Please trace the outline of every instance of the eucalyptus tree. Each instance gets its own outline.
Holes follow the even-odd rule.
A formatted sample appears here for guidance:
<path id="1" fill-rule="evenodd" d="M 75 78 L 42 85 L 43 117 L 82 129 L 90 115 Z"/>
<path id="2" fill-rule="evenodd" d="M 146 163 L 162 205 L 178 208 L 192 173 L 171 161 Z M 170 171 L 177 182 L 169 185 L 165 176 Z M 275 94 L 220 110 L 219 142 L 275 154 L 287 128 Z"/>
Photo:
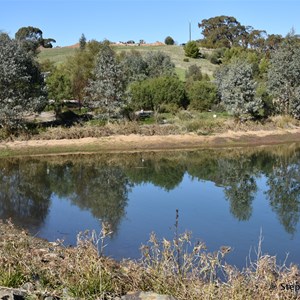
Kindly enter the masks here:
<path id="1" fill-rule="evenodd" d="M 216 73 L 216 81 L 218 88 L 218 92 L 222 103 L 228 112 L 237 118 L 244 116 L 256 117 L 261 109 L 263 108 L 263 103 L 261 99 L 256 96 L 256 83 L 253 78 L 253 72 L 252 65 L 245 61 L 241 60 L 236 60 L 230 64 L 225 66 Z"/>
<path id="2" fill-rule="evenodd" d="M 100 51 L 97 58 L 96 65 L 94 71 L 94 79 L 90 81 L 86 90 L 88 94 L 87 102 L 91 107 L 96 108 L 104 108 L 109 114 L 116 109 L 121 106 L 124 99 L 125 83 L 124 77 L 124 73 L 119 62 L 117 61 L 116 56 L 114 52 L 109 46 L 105 44 Z"/>
<path id="3" fill-rule="evenodd" d="M 299 119 L 300 117 L 300 56 L 299 39 L 290 35 L 285 40 L 281 47 L 272 53 L 269 65 L 268 76 L 268 83 L 269 91 L 273 97 L 273 101 L 277 108 L 277 112 L 291 115 Z"/>
<path id="4" fill-rule="evenodd" d="M 44 85 L 44 80 L 37 63 L 31 54 L 26 51 L 18 41 L 10 39 L 7 35 L 3 34 L 0 38 L 0 126 L 10 131 L 22 123 L 26 114 L 42 111 L 47 104 L 47 100 Z"/>
<path id="5" fill-rule="evenodd" d="M 175 71 L 175 65 L 172 61 L 169 55 L 161 51 L 150 51 L 145 54 L 145 58 L 144 58 L 147 65 L 147 71 L 146 73 L 147 77 L 151 77 L 151 78 L 163 76 L 173 76 L 176 74 Z"/>
<path id="6" fill-rule="evenodd" d="M 175 66 L 170 57 L 170 56 L 163 52 L 159 51 L 150 51 L 143 55 L 137 51 L 131 51 L 126 53 L 125 52 L 121 53 L 121 65 L 124 71 L 125 76 L 128 83 L 136 81 L 141 81 L 146 79 L 159 77 L 164 76 L 175 76 Z"/>
<path id="7" fill-rule="evenodd" d="M 21 42 L 26 51 L 31 52 L 36 55 L 38 47 L 41 46 L 45 48 L 51 48 L 54 46 L 51 44 L 57 42 L 52 38 L 50 38 L 44 39 L 42 30 L 36 27 L 29 26 L 27 27 L 22 27 L 17 31 L 15 35 L 15 39 Z"/>

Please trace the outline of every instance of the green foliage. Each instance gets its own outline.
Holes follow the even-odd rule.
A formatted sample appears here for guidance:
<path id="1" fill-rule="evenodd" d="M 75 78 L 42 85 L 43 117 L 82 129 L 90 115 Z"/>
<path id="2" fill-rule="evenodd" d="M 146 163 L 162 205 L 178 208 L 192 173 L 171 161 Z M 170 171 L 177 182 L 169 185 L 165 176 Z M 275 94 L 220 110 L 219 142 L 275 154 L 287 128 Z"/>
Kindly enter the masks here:
<path id="1" fill-rule="evenodd" d="M 3 269 L 2 271 L 0 267 L 0 285 L 6 287 L 17 288 L 25 282 L 25 277 L 19 268 L 13 269 L 15 268 L 10 268 L 7 270 Z"/>
<path id="2" fill-rule="evenodd" d="M 232 46 L 239 45 L 244 42 L 245 38 L 247 34 L 246 27 L 240 24 L 234 17 L 221 15 L 223 16 L 218 16 L 207 19 L 203 19 L 201 23 L 198 23 L 198 27 L 202 29 L 202 34 L 204 38 L 201 42 L 201 46 L 209 48 L 220 48 L 222 47 L 231 48 Z"/>
<path id="3" fill-rule="evenodd" d="M 184 47 L 185 55 L 188 57 L 194 58 L 198 58 L 200 55 L 199 48 L 196 41 L 189 41 Z"/>
<path id="4" fill-rule="evenodd" d="M 297 39 L 296 37 L 291 36 L 285 39 L 285 43 L 277 50 L 273 52 L 270 60 L 270 64 L 268 72 L 268 85 L 270 93 L 274 96 L 273 100 L 278 112 L 291 115 L 299 119 L 300 117 L 300 51 Z"/>
<path id="5" fill-rule="evenodd" d="M 175 43 L 174 39 L 170 36 L 168 36 L 164 39 L 166 40 L 164 41 L 166 45 L 174 45 Z"/>
<path id="6" fill-rule="evenodd" d="M 57 101 L 65 99 L 71 99 L 72 97 L 72 92 L 71 79 L 69 75 L 65 70 L 64 68 L 58 67 L 56 67 L 47 78 L 46 81 L 48 91 L 48 95 L 49 99 L 53 99 Z"/>
<path id="7" fill-rule="evenodd" d="M 151 50 L 144 55 L 137 51 L 131 51 L 129 52 L 122 52 L 120 55 L 121 65 L 125 75 L 127 83 L 135 81 L 139 81 L 143 80 L 147 78 L 151 78 L 163 76 L 171 76 L 175 75 L 175 66 L 170 57 L 166 54 L 160 51 L 155 52 Z"/>
<path id="8" fill-rule="evenodd" d="M 127 83 L 131 83 L 130 82 L 143 80 L 147 78 L 147 67 L 148 67 L 147 63 L 143 57 L 140 52 L 132 50 L 133 51 L 127 52 L 122 52 L 120 55 L 121 61 L 121 65 L 126 78 Z"/>
<path id="9" fill-rule="evenodd" d="M 22 45 L 27 52 L 30 52 L 35 55 L 39 46 L 43 46 L 45 48 L 52 48 L 52 43 L 53 43 L 57 42 L 53 39 L 51 38 L 44 39 L 43 36 L 43 32 L 38 28 L 30 26 L 26 27 L 22 27 L 17 31 L 15 35 L 15 39 L 22 42 Z"/>
<path id="10" fill-rule="evenodd" d="M 120 107 L 124 99 L 125 85 L 125 81 L 124 74 L 122 70 L 121 65 L 117 62 L 114 51 L 107 45 L 103 45 L 98 55 L 95 69 L 94 70 L 94 80 L 90 81 L 88 86 L 86 90 L 88 94 L 87 101 L 86 101 L 91 107 L 96 108 L 100 107 L 105 108 L 108 112 L 115 111 L 117 107 Z"/>
<path id="11" fill-rule="evenodd" d="M 80 50 L 84 50 L 86 46 L 86 38 L 84 34 L 82 34 L 79 40 L 79 44 Z"/>
<path id="12" fill-rule="evenodd" d="M 188 67 L 188 69 L 185 74 L 186 81 L 199 81 L 203 79 L 203 74 L 202 76 L 201 68 L 197 65 L 193 64 Z"/>
<path id="13" fill-rule="evenodd" d="M 87 87 L 89 80 L 95 79 L 93 73 L 95 66 L 96 62 L 96 58 L 103 45 L 104 44 L 93 40 L 86 44 L 85 50 L 77 50 L 74 56 L 70 57 L 64 65 L 63 67 L 69 75 L 71 81 L 72 93 L 72 98 L 78 99 L 81 103 L 86 95 L 85 87 Z"/>
<path id="14" fill-rule="evenodd" d="M 45 60 L 41 62 L 40 62 L 39 66 L 40 64 L 40 68 L 41 72 L 53 72 L 51 71 L 55 70 L 55 66 L 53 62 L 48 59 Z"/>
<path id="15" fill-rule="evenodd" d="M 37 64 L 32 56 L 24 50 L 24 48 L 17 41 L 9 39 L 9 36 L 1 36 L 0 39 L 0 125 L 8 129 L 9 130 L 14 127 L 22 124 L 25 114 L 41 111 L 45 106 L 47 102 L 44 87 L 44 82 Z"/>
<path id="16" fill-rule="evenodd" d="M 212 53 L 209 58 L 211 63 L 213 64 L 217 64 L 218 65 L 222 63 L 222 59 L 226 50 L 226 48 L 219 48 L 215 49 Z"/>
<path id="17" fill-rule="evenodd" d="M 252 65 L 244 61 L 237 60 L 219 70 L 216 74 L 216 80 L 218 88 L 218 92 L 221 99 L 221 103 L 225 106 L 226 110 L 237 118 L 241 118 L 244 114 L 244 116 L 256 117 L 263 105 L 262 100 L 256 96 L 256 84 L 253 79 L 253 74 Z"/>
<path id="18" fill-rule="evenodd" d="M 147 77 L 154 78 L 154 77 L 167 76 L 171 76 L 175 75 L 175 66 L 173 62 L 171 60 L 170 56 L 165 53 L 161 51 L 150 51 L 146 53 L 145 58 L 144 58 L 147 65 Z"/>
<path id="19" fill-rule="evenodd" d="M 176 77 L 158 77 L 156 78 L 147 79 L 141 82 L 136 82 L 132 84 L 130 88 L 131 100 L 131 105 L 136 109 L 150 109 L 156 112 L 160 111 L 162 105 L 172 103 L 177 105 L 178 107 L 184 105 L 186 99 L 185 94 L 184 84 Z"/>
<path id="20" fill-rule="evenodd" d="M 212 108 L 212 106 L 216 103 L 217 99 L 217 90 L 216 86 L 212 82 L 206 81 L 196 81 L 191 84 L 191 85 L 188 90 L 187 95 L 188 93 L 188 98 L 190 102 L 189 108 L 201 111 L 206 111 Z"/>

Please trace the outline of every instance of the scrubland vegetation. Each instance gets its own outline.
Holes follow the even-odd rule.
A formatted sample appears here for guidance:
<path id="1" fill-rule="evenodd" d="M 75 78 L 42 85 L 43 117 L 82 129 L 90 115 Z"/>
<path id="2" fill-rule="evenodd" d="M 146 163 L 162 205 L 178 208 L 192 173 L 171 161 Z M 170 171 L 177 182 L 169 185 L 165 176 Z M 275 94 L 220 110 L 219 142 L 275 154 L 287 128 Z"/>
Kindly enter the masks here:
<path id="1" fill-rule="evenodd" d="M 174 39 L 168 35 L 165 40 L 167 45 L 147 46 L 143 40 L 138 44 L 114 44 L 108 41 L 99 42 L 94 40 L 88 41 L 83 34 L 80 38 L 78 48 L 59 48 L 38 50 L 40 46 L 50 48 L 55 39 L 43 39 L 41 29 L 30 27 L 23 27 L 16 34 L 15 39 L 10 38 L 6 33 L 1 33 L 1 93 L 0 97 L 1 113 L 1 138 L 14 138 L 19 135 L 30 138 L 46 131 L 48 127 L 71 127 L 76 124 L 86 128 L 84 135 L 88 134 L 90 126 L 94 126 L 97 133 L 99 125 L 103 129 L 106 123 L 115 123 L 118 128 L 124 126 L 124 134 L 131 127 L 158 124 L 155 128 L 166 126 L 176 133 L 193 132 L 208 134 L 229 127 L 226 123 L 235 122 L 238 129 L 249 123 L 251 128 L 257 128 L 253 124 L 268 124 L 280 116 L 281 120 L 290 120 L 283 126 L 298 125 L 300 106 L 299 88 L 300 84 L 298 74 L 300 69 L 299 50 L 299 37 L 292 31 L 285 37 L 278 35 L 268 35 L 265 31 L 242 25 L 233 17 L 220 16 L 201 21 L 199 25 L 204 39 L 189 42 L 183 46 L 174 45 Z M 56 120 L 47 123 L 35 121 L 34 114 L 45 111 L 54 111 Z M 189 124 L 182 124 L 182 116 L 189 116 Z M 147 115 L 141 118 L 137 111 L 149 111 Z M 67 106 L 68 100 L 73 100 L 73 109 Z M 167 130 L 154 130 L 154 134 Z M 134 129 L 131 133 L 143 131 Z"/>

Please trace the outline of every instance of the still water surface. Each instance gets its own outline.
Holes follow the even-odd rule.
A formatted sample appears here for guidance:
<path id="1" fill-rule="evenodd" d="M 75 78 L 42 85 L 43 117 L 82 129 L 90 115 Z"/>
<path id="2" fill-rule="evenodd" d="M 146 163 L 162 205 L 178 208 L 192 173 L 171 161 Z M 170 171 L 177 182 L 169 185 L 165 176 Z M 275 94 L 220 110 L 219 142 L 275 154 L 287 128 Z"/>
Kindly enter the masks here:
<path id="1" fill-rule="evenodd" d="M 105 254 L 118 259 L 140 257 L 139 247 L 148 240 L 150 232 L 154 231 L 159 238 L 172 238 L 174 234 L 175 212 L 179 209 L 179 232 L 191 231 L 195 240 L 205 241 L 209 251 L 214 251 L 227 244 L 234 249 L 227 257 L 227 262 L 243 267 L 249 262 L 249 254 L 253 260 L 261 231 L 263 238 L 262 252 L 277 256 L 279 262 L 283 262 L 289 252 L 288 261 L 300 264 L 300 147 L 295 144 L 275 147 L 252 149 L 239 149 L 207 150 L 184 152 L 115 154 L 82 155 L 62 156 L 43 158 L 13 158 L 0 160 L 0 219 L 10 218 L 16 223 L 28 229 L 31 233 L 49 240 L 63 239 L 66 244 L 76 244 L 77 232 L 89 229 L 101 230 L 101 220 L 108 222 L 113 230 L 113 236 L 107 242 Z"/>

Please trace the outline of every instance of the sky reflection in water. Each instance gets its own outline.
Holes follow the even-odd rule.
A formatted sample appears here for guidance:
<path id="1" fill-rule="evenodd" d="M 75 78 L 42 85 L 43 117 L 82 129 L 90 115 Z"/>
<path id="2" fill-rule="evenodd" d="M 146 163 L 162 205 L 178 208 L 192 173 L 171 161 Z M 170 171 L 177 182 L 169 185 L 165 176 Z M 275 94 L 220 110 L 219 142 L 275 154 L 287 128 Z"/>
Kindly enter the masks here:
<path id="1" fill-rule="evenodd" d="M 139 247 L 148 240 L 151 231 L 155 232 L 159 238 L 172 238 L 174 234 L 175 212 L 179 208 L 179 232 L 192 231 L 194 239 L 206 241 L 209 251 L 214 251 L 223 245 L 229 245 L 235 250 L 227 256 L 227 261 L 241 267 L 245 266 L 250 252 L 251 258 L 255 260 L 255 252 L 261 230 L 263 237 L 263 251 L 277 256 L 281 263 L 290 252 L 288 261 L 300 263 L 299 205 L 300 195 L 300 149 L 296 144 L 276 147 L 257 149 L 207 150 L 184 152 L 86 155 L 75 155 L 68 157 L 0 159 L 0 218 L 11 218 L 17 224 L 27 228 L 34 234 L 51 240 L 64 239 L 66 244 L 75 244 L 77 232 L 92 228 L 100 231 L 101 227 L 99 219 L 109 222 L 114 233 L 111 239 L 107 241 L 106 254 L 118 259 L 140 257 Z"/>

